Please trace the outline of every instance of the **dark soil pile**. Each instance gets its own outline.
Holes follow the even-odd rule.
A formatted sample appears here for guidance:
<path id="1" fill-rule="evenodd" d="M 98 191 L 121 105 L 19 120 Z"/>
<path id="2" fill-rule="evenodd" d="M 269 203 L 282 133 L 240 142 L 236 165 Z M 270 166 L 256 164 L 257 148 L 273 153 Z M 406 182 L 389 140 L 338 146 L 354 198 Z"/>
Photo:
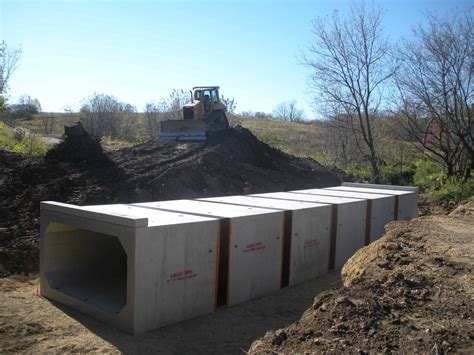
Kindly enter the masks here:
<path id="1" fill-rule="evenodd" d="M 301 353 L 306 352 L 329 353 L 434 353 L 461 352 L 472 353 L 474 336 L 473 319 L 474 276 L 472 272 L 474 264 L 474 219 L 466 217 L 436 217 L 432 216 L 408 222 L 396 222 L 390 225 L 388 235 L 355 254 L 344 267 L 342 273 L 345 287 L 323 292 L 316 297 L 312 307 L 305 312 L 300 320 L 283 329 L 269 332 L 251 345 L 250 353 Z"/>
<path id="2" fill-rule="evenodd" d="M 79 162 L 84 161 L 88 162 L 101 161 L 105 163 L 109 162 L 109 158 L 104 153 L 101 145 L 97 140 L 93 139 L 83 127 L 81 123 L 77 122 L 72 124 L 66 125 L 65 128 L 66 139 L 62 143 L 58 144 L 55 148 L 48 151 L 44 159 L 48 161 L 75 162 Z"/>
<path id="3" fill-rule="evenodd" d="M 44 199 L 81 205 L 92 204 L 141 202 L 183 198 L 193 198 L 278 191 L 339 185 L 340 181 L 336 176 L 311 159 L 296 158 L 283 153 L 261 142 L 247 129 L 235 128 L 211 137 L 206 142 L 192 143 L 169 142 L 165 143 L 148 143 L 125 149 L 106 153 L 96 149 L 89 149 L 87 155 L 81 157 L 80 147 L 71 143 L 68 139 L 49 153 L 46 159 L 27 157 L 0 151 L 0 258 L 0 267 L 11 272 L 38 270 L 39 212 L 39 203 Z"/>

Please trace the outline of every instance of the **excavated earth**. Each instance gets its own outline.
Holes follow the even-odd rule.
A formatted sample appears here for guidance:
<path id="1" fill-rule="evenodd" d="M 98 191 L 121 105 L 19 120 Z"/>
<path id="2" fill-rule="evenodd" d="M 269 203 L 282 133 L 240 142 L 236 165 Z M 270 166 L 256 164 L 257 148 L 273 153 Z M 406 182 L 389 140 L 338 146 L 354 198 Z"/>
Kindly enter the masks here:
<path id="1" fill-rule="evenodd" d="M 142 202 L 184 198 L 192 198 L 291 190 L 339 185 L 340 179 L 313 160 L 293 157 L 262 143 L 248 130 L 238 127 L 210 138 L 207 142 L 191 143 L 168 142 L 164 143 L 148 143 L 116 151 L 104 152 L 100 146 L 86 139 L 80 142 L 75 138 L 66 140 L 48 153 L 45 157 L 30 157 L 0 151 L 0 263 L 0 272 L 35 272 L 38 268 L 39 216 L 40 201 L 49 200 L 70 203 L 79 205 Z"/>
<path id="2" fill-rule="evenodd" d="M 388 233 L 381 239 L 356 253 L 344 266 L 342 273 L 344 287 L 325 291 L 317 295 L 312 306 L 304 312 L 300 320 L 284 328 L 267 332 L 265 336 L 252 343 L 249 353 L 405 353 L 426 353 L 441 354 L 451 352 L 474 353 L 474 273 L 474 203 L 452 211 L 451 216 L 428 216 L 405 222 L 394 222 L 388 226 Z"/>

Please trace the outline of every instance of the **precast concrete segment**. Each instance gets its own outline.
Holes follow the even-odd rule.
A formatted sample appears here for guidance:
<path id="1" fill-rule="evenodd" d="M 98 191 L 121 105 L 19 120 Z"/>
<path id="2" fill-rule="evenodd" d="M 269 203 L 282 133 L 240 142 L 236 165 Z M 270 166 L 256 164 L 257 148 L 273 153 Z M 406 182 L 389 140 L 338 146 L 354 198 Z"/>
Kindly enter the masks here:
<path id="1" fill-rule="evenodd" d="M 307 202 L 313 202 L 332 205 L 331 232 L 328 269 L 340 268 L 357 250 L 365 245 L 366 219 L 367 201 L 359 199 L 306 194 L 302 194 L 287 192 L 278 192 L 276 193 L 257 194 L 249 196 L 261 197 L 271 199 L 296 201 Z"/>
<path id="2" fill-rule="evenodd" d="M 227 196 L 225 197 L 205 198 L 200 200 L 216 203 L 252 207 L 259 207 L 285 211 L 285 219 L 283 227 L 284 233 L 282 244 L 282 268 L 281 287 L 292 285 L 318 276 L 328 272 L 329 254 L 331 211 L 331 205 L 312 202 L 308 202 L 272 199 L 248 196 Z"/>
<path id="3" fill-rule="evenodd" d="M 80 207 L 63 204 L 42 202 L 41 210 L 40 275 L 41 295 L 69 306 L 131 333 L 138 333 L 212 312 L 215 306 L 216 263 L 219 223 L 217 218 L 143 209 L 127 205 L 113 205 Z M 139 218 L 146 227 L 131 227 Z"/>
<path id="4" fill-rule="evenodd" d="M 346 187 L 346 183 L 343 183 L 343 185 L 334 187 L 326 188 L 330 190 L 347 191 L 389 195 L 394 196 L 395 199 L 394 204 L 394 220 L 405 220 L 415 218 L 418 216 L 418 191 L 416 187 L 393 186 L 393 189 L 389 189 L 388 187 L 392 187 L 391 185 L 380 185 L 386 187 L 380 188 L 364 187 L 367 186 L 377 186 L 379 185 L 367 184 L 358 184 L 352 183 Z"/>
<path id="5" fill-rule="evenodd" d="M 227 292 L 225 304 L 221 304 L 222 300 L 217 302 L 218 306 L 233 305 L 279 290 L 281 282 L 281 263 L 283 231 L 282 226 L 284 222 L 284 212 L 273 209 L 220 204 L 194 200 L 177 200 L 169 201 L 133 204 L 133 206 L 145 209 L 152 209 L 204 216 L 209 216 L 220 219 L 229 219 L 229 234 L 228 239 L 229 245 L 227 285 Z"/>
<path id="6" fill-rule="evenodd" d="M 385 233 L 385 225 L 394 220 L 394 208 L 395 198 L 393 195 L 379 194 L 372 194 L 360 192 L 342 191 L 327 189 L 307 189 L 305 190 L 291 191 L 295 193 L 322 195 L 328 196 L 353 198 L 367 200 L 366 221 L 366 237 L 365 244 L 368 245 L 369 243 L 378 239 Z"/>

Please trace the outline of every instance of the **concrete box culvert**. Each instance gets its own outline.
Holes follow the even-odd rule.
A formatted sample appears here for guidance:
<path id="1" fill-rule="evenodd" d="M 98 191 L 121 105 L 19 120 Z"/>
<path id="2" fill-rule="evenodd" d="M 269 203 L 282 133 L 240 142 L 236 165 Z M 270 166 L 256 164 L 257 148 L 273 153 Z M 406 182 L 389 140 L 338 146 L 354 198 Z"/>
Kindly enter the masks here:
<path id="1" fill-rule="evenodd" d="M 52 222 L 46 228 L 44 242 L 44 257 L 43 268 L 46 281 L 52 289 L 84 302 L 110 315 L 119 314 L 127 302 L 127 283 L 128 257 L 120 241 L 117 237 L 65 224 Z"/>
<path id="2" fill-rule="evenodd" d="M 366 232 L 366 217 L 367 201 L 359 199 L 294 193 L 290 192 L 278 192 L 276 193 L 256 194 L 250 196 L 261 197 L 270 199 L 289 200 L 307 202 L 312 202 L 331 205 L 331 216 L 329 260 L 328 266 L 329 270 L 341 268 L 348 259 L 359 249 L 365 246 Z"/>
<path id="3" fill-rule="evenodd" d="M 291 191 L 295 193 L 330 196 L 337 197 L 355 198 L 367 201 L 366 220 L 366 238 L 365 243 L 366 245 L 380 238 L 385 232 L 385 226 L 389 223 L 394 220 L 394 212 L 395 196 L 391 195 L 348 191 L 341 191 L 329 189 L 308 189 L 306 190 Z"/>
<path id="4" fill-rule="evenodd" d="M 293 285 L 316 277 L 328 272 L 331 206 L 326 204 L 296 201 L 271 199 L 251 196 L 228 196 L 226 197 L 206 198 L 200 200 L 216 203 L 241 206 L 267 208 L 284 211 L 284 230 L 282 242 L 282 261 L 281 286 Z"/>
<path id="5" fill-rule="evenodd" d="M 418 188 L 406 186 L 382 185 L 358 183 L 342 183 L 342 186 L 327 188 L 329 190 L 360 192 L 374 194 L 390 195 L 395 197 L 394 208 L 394 220 L 406 220 L 418 217 Z"/>
<path id="6" fill-rule="evenodd" d="M 139 333 L 205 314 L 220 308 L 249 300 L 319 275 L 330 269 L 339 268 L 360 248 L 369 240 L 377 239 L 381 226 L 393 215 L 393 219 L 416 217 L 417 201 L 417 190 L 360 184 L 332 188 L 195 200 L 188 200 L 79 207 L 55 202 L 41 202 L 40 278 L 42 295 L 69 306 L 131 333 Z M 393 209 L 388 208 L 393 198 Z"/>

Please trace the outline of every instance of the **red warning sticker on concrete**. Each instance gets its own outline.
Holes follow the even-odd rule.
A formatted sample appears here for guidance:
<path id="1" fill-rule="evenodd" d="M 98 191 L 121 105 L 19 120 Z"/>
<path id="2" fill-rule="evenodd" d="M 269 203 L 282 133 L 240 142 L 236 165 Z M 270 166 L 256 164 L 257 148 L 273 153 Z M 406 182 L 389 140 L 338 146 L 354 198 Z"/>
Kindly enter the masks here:
<path id="1" fill-rule="evenodd" d="M 304 246 L 305 250 L 307 248 L 315 247 L 319 245 L 319 240 L 315 239 L 310 239 L 312 240 L 305 240 Z"/>
<path id="2" fill-rule="evenodd" d="M 265 244 L 264 246 L 263 242 L 259 241 L 260 242 L 251 243 L 246 245 L 243 251 L 243 253 L 246 253 L 253 252 L 265 249 Z"/>
<path id="3" fill-rule="evenodd" d="M 188 270 L 181 271 L 179 272 L 175 272 L 170 274 L 168 280 L 167 278 L 167 283 L 171 283 L 184 280 L 189 279 L 195 278 L 197 275 L 197 273 L 194 273 L 192 269 L 188 269 Z"/>

